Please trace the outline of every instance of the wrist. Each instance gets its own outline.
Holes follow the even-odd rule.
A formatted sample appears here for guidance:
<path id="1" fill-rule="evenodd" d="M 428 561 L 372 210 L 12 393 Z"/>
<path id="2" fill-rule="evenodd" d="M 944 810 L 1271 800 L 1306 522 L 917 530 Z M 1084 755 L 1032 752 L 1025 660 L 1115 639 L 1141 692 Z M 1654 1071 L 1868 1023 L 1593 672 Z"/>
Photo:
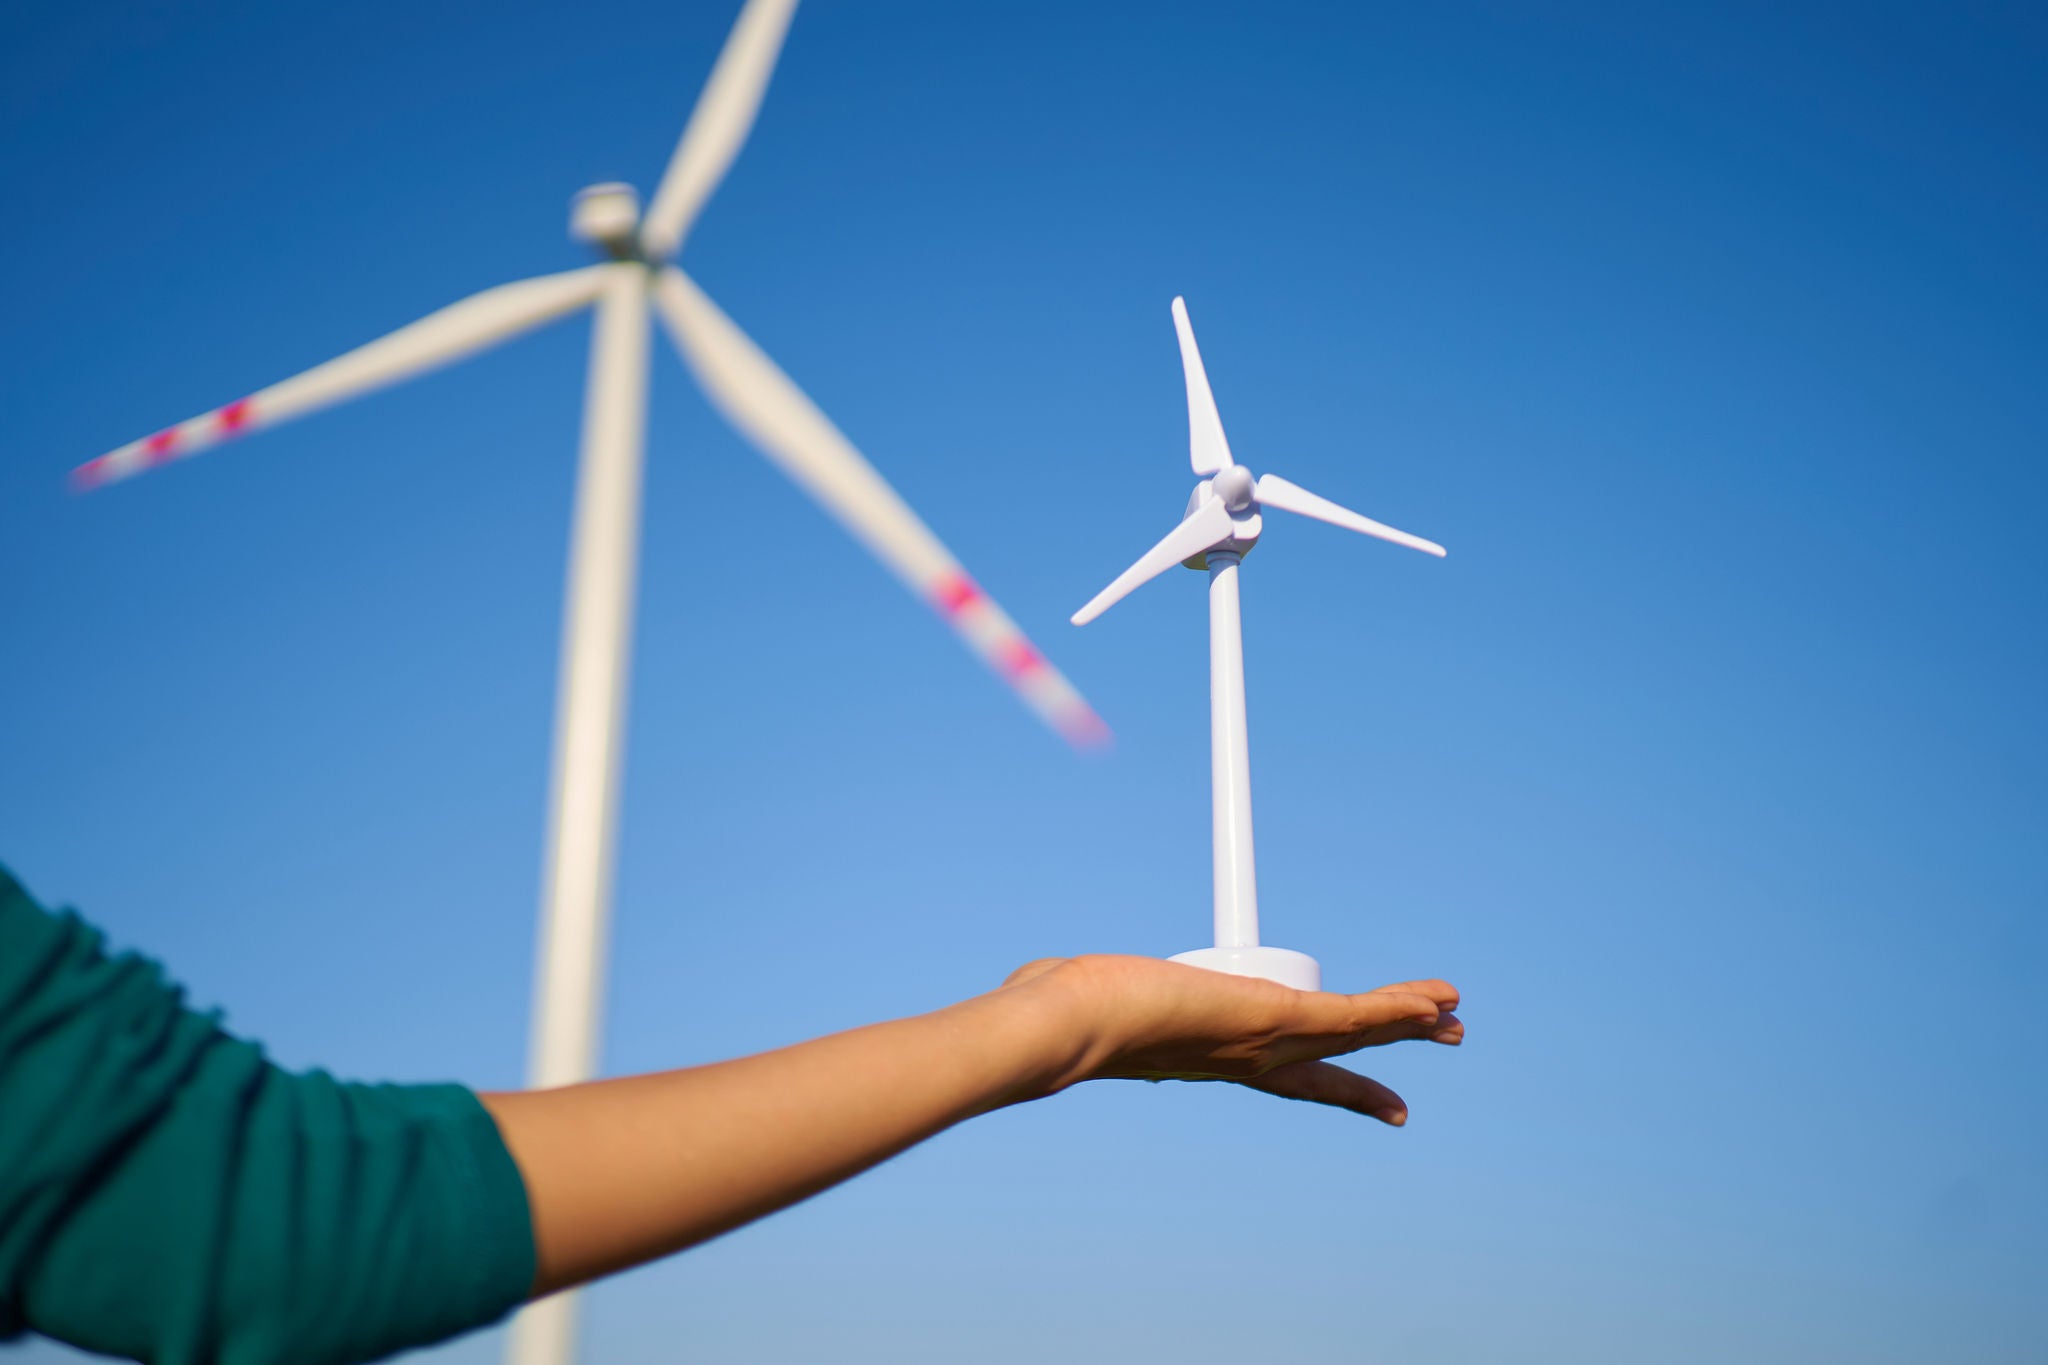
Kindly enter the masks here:
<path id="1" fill-rule="evenodd" d="M 958 1008 L 985 1010 L 997 1020 L 995 1027 L 1008 1045 L 1004 1050 L 1014 1061 L 1009 1084 L 991 1108 L 1047 1097 L 1094 1075 L 1104 1053 L 1097 999 L 1077 961 L 1067 960 L 1051 964 L 1022 980 L 1015 978 L 996 990 L 966 1002 Z"/>

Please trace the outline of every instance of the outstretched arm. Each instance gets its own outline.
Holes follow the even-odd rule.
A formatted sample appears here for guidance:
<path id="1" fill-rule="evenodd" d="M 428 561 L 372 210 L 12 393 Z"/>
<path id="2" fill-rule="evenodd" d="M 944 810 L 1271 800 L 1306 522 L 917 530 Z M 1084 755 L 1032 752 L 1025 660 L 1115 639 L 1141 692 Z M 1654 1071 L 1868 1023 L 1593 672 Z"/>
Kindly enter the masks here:
<path id="1" fill-rule="evenodd" d="M 865 1027 L 759 1055 L 666 1073 L 482 1097 L 526 1183 L 537 1257 L 534 1293 L 543 1294 L 694 1245 L 841 1182 L 965 1118 L 1096 1078 L 1230 1080 L 1285 1097 L 1332 1105 L 1400 1125 L 1406 1104 L 1387 1087 L 1322 1059 L 1407 1038 L 1455 1044 L 1463 1038 L 1456 990 L 1440 980 L 1408 982 L 1360 995 L 1310 993 L 1147 958 L 1099 956 L 1035 961 L 994 991 L 929 1014 Z"/>
<path id="2" fill-rule="evenodd" d="M 1101 1077 L 1208 1077 L 1403 1122 L 1406 1107 L 1389 1090 L 1321 1059 L 1406 1037 L 1458 1042 L 1455 992 L 1442 982 L 1412 982 L 1359 996 L 1309 993 L 1140 957 L 1091 957 L 1031 963 L 997 990 L 940 1011 L 718 1065 L 542 1092 L 479 1097 L 459 1085 L 365 1085 L 283 1070 L 186 1003 L 153 962 L 106 951 L 101 935 L 74 915 L 45 912 L 0 868 L 0 1342 L 28 1330 L 134 1360 L 347 1365 L 441 1339 L 498 1318 L 519 1301 L 699 1242 L 847 1178 L 965 1117 Z"/>

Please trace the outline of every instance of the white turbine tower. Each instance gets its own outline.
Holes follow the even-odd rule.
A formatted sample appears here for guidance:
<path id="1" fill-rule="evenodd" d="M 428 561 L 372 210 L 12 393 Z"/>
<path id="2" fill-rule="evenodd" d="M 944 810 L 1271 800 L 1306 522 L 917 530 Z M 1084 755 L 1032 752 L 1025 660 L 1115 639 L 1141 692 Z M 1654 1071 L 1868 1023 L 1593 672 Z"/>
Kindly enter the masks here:
<path id="1" fill-rule="evenodd" d="M 674 262 L 673 258 L 749 134 L 797 0 L 748 0 L 729 35 L 644 218 L 632 187 L 605 183 L 575 196 L 570 233 L 606 257 L 602 264 L 490 288 L 306 372 L 98 457 L 74 472 L 81 488 L 109 483 L 475 354 L 589 305 L 595 308 L 566 594 L 530 1067 L 533 1086 L 559 1086 L 589 1078 L 596 1067 L 638 535 L 650 298 L 681 354 L 716 407 L 955 631 L 1048 724 L 1077 745 L 1101 742 L 1108 732 L 1086 703 L 845 437 Z M 573 1354 L 573 1297 L 564 1293 L 526 1310 L 515 1326 L 512 1357 L 523 1365 L 558 1365 Z"/>
<path id="2" fill-rule="evenodd" d="M 1257 477 L 1233 460 L 1182 298 L 1171 304 L 1185 375 L 1193 472 L 1202 478 L 1191 495 L 1184 521 L 1070 619 L 1083 626 L 1142 584 L 1180 563 L 1209 574 L 1214 902 L 1214 947 L 1177 954 L 1172 960 L 1221 971 L 1269 979 L 1303 990 L 1320 989 L 1320 968 L 1314 957 L 1260 943 L 1256 893 L 1238 573 L 1241 562 L 1262 534 L 1261 507 L 1289 511 L 1441 557 L 1446 553 L 1442 546 L 1359 515 L 1273 474 Z"/>

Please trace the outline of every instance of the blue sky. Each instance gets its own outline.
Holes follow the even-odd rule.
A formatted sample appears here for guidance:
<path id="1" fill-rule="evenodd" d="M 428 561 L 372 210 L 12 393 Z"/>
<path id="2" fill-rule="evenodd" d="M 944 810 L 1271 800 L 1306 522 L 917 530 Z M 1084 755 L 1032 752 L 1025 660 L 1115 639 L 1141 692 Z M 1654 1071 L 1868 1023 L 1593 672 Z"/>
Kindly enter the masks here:
<path id="1" fill-rule="evenodd" d="M 1084 632 L 1064 619 L 1174 520 L 1190 484 L 1169 298 L 1187 295 L 1238 457 L 1451 547 L 1443 563 L 1277 517 L 1244 577 L 1252 741 L 1266 937 L 1316 954 L 1338 987 L 1440 973 L 1467 991 L 1468 1047 L 1364 1058 L 1413 1105 L 1406 1132 L 1217 1087 L 1100 1085 L 974 1123 L 817 1202 L 592 1295 L 591 1359 L 989 1361 L 1270 1356 L 1578 1361 L 2037 1360 L 2048 1252 L 2046 1024 L 2030 998 L 2048 961 L 2043 355 L 2048 353 L 2048 26 L 2026 7 L 816 4 L 801 10 L 754 138 L 689 244 L 691 272 L 851 435 L 1116 727 L 1111 753 L 1081 760 L 1037 728 L 936 623 L 718 421 L 665 350 L 657 354 L 607 1067 L 686 1065 L 946 1003 L 1045 953 L 1199 947 L 1208 929 L 1205 642 L 1199 578 L 1169 575 Z M 0 857 L 47 900 L 75 903 L 293 1065 L 507 1087 L 520 1078 L 584 325 L 571 321 L 463 366 L 85 499 L 65 491 L 71 463 L 314 363 L 483 286 L 579 263 L 563 232 L 570 193 L 607 177 L 652 186 L 732 14 L 704 4 L 29 4 L 0 14 L 0 298 Z M 489 1334 L 447 1348 L 447 1361 L 495 1360 Z"/>

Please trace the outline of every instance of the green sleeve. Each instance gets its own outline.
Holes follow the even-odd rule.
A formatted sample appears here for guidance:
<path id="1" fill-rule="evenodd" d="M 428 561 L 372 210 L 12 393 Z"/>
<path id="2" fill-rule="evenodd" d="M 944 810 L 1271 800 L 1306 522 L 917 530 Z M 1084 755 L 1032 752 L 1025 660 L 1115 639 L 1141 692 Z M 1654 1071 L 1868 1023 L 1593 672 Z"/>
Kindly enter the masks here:
<path id="1" fill-rule="evenodd" d="M 439 1340 L 497 1319 L 524 1298 L 536 1267 L 524 1184 L 489 1115 L 471 1091 L 455 1085 L 364 1085 L 339 1082 L 323 1072 L 289 1074 L 185 1004 L 154 963 L 131 954 L 108 955 L 101 935 L 73 914 L 45 912 L 0 868 L 0 1341 L 32 1330 L 92 1350 L 168 1365 L 352 1362 Z"/>

